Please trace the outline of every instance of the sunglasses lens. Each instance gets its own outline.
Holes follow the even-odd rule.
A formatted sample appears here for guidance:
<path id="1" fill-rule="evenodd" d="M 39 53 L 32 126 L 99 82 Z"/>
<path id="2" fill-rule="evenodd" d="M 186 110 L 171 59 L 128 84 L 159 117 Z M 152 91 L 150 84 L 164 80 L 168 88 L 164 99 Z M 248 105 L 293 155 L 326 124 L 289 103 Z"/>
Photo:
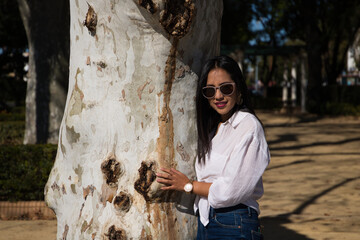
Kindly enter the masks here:
<path id="1" fill-rule="evenodd" d="M 225 84 L 221 86 L 220 87 L 220 91 L 225 95 L 229 95 L 233 93 L 234 88 L 232 84 Z"/>
<path id="2" fill-rule="evenodd" d="M 215 93 L 215 88 L 211 87 L 204 87 L 202 90 L 202 92 L 204 96 L 204 97 L 209 98 L 210 98 L 214 97 Z"/>

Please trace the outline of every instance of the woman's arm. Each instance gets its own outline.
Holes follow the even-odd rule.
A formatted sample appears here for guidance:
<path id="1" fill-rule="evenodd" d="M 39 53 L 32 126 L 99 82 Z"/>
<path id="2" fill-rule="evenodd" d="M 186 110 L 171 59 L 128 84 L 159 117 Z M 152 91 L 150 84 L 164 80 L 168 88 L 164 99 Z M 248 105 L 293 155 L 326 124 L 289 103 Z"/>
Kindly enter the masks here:
<path id="1" fill-rule="evenodd" d="M 177 170 L 172 168 L 171 169 L 161 168 L 160 170 L 164 172 L 165 173 L 157 173 L 157 182 L 161 183 L 165 185 L 165 186 L 160 188 L 163 190 L 171 190 L 184 191 L 184 188 L 185 184 L 189 183 L 190 181 L 188 177 L 184 174 Z M 193 184 L 193 188 L 192 193 L 198 195 L 207 197 L 209 192 L 209 189 L 212 183 L 208 183 L 195 181 L 191 184 Z"/>

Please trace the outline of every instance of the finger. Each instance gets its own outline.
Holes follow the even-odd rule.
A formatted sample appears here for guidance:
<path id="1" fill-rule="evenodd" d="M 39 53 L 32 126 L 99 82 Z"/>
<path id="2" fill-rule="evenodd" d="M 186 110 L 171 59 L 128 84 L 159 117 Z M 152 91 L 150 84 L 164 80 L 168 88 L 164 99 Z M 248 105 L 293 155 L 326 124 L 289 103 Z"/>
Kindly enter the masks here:
<path id="1" fill-rule="evenodd" d="M 173 168 L 171 168 L 170 171 L 172 174 L 179 174 L 177 175 L 183 174 L 181 172 Z"/>
<path id="2" fill-rule="evenodd" d="M 171 186 L 165 186 L 160 188 L 162 190 L 171 190 L 175 189 Z"/>
<path id="3" fill-rule="evenodd" d="M 160 168 L 160 170 L 166 173 L 171 174 L 171 170 L 166 168 Z"/>
<path id="4" fill-rule="evenodd" d="M 169 174 L 160 173 L 156 173 L 156 176 L 162 178 L 166 178 L 164 179 L 169 178 Z"/>
<path id="5" fill-rule="evenodd" d="M 172 185 L 172 181 L 170 180 L 160 178 L 159 177 L 156 181 L 160 183 L 168 185 Z"/>
<path id="6" fill-rule="evenodd" d="M 181 172 L 175 169 L 171 169 L 172 174 L 178 178 L 183 179 L 184 177 L 187 178 L 187 176 Z"/>

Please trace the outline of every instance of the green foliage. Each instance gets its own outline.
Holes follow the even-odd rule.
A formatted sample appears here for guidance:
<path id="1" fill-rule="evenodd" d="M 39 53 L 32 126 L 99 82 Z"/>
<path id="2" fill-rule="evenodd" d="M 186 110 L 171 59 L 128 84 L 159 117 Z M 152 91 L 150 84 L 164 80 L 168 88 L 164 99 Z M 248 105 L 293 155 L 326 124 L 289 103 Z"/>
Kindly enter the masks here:
<path id="1" fill-rule="evenodd" d="M 4 46 L 12 48 L 24 48 L 27 44 L 27 40 L 24 27 L 22 23 L 18 7 L 17 1 L 13 0 L 1 0 L 0 3 L 0 47 Z"/>
<path id="2" fill-rule="evenodd" d="M 24 136 L 25 128 L 25 124 L 23 121 L 19 121 L 1 122 L 0 120 L 0 144 L 22 144 Z"/>
<path id="3" fill-rule="evenodd" d="M 320 93 L 319 93 L 324 102 L 349 103 L 348 104 L 356 105 L 360 105 L 360 86 L 346 86 L 328 85 L 330 86 L 322 87 L 322 88 Z"/>
<path id="4" fill-rule="evenodd" d="M 255 110 L 258 109 L 263 109 L 270 110 L 279 109 L 282 107 L 282 103 L 281 98 L 277 97 L 269 97 L 265 98 L 260 96 L 252 96 L 252 100 L 251 98 L 252 103 L 254 106 Z"/>
<path id="5" fill-rule="evenodd" d="M 224 9 L 223 11 L 224 13 L 222 18 L 221 29 L 221 44 L 234 44 L 247 45 L 249 40 L 250 40 L 255 36 L 250 30 L 248 26 L 252 18 L 252 12 L 251 7 L 252 1 L 225 0 L 223 2 Z"/>
<path id="6" fill-rule="evenodd" d="M 284 17 L 284 13 L 289 7 L 289 1 L 281 0 L 273 1 L 275 0 L 253 0 L 253 15 L 256 20 L 263 28 L 253 28 L 256 35 L 256 39 L 257 45 L 269 45 L 275 47 L 283 44 L 283 42 L 286 37 L 286 33 L 284 29 L 286 19 Z"/>
<path id="7" fill-rule="evenodd" d="M 24 63 L 27 59 L 21 54 L 24 52 L 27 45 L 27 39 L 24 27 L 21 19 L 17 1 L 15 0 L 1 0 L 0 3 L 0 111 L 9 107 L 7 105 L 8 100 L 14 102 L 18 105 L 25 100 L 26 86 L 26 82 L 23 81 L 24 69 Z"/>
<path id="8" fill-rule="evenodd" d="M 43 200 L 43 194 L 45 185 L 56 155 L 57 145 L 22 145 L 25 128 L 25 110 L 23 106 L 10 109 L 10 112 L 1 112 L 0 115 L 0 201 L 35 200 Z"/>
<path id="9" fill-rule="evenodd" d="M 56 155 L 57 145 L 0 145 L 0 201 L 33 200 L 44 200 L 44 189 Z"/>
<path id="10" fill-rule="evenodd" d="M 319 102 L 309 101 L 307 108 L 309 112 L 318 114 L 323 115 L 347 115 L 360 116 L 360 86 L 343 86 L 329 85 L 331 86 L 322 87 L 321 91 L 319 92 L 320 98 L 323 101 Z"/>
<path id="11" fill-rule="evenodd" d="M 12 113 L 0 112 L 0 122 L 11 121 L 25 121 L 25 113 L 20 113 L 22 112 L 16 113 Z"/>
<path id="12" fill-rule="evenodd" d="M 0 71 L 0 104 L 0 112 L 3 108 L 1 105 L 5 105 L 4 102 L 12 101 L 18 104 L 25 102 L 26 90 L 27 83 L 22 79 L 23 73 L 23 69 L 22 71 L 24 61 L 22 60 L 18 61 L 12 58 L 10 59 L 3 55 L 0 55 L 0 67 L 3 67 Z M 15 73 L 15 77 L 8 77 L 5 75 Z M 18 64 L 20 66 L 14 66 Z"/>
<path id="13" fill-rule="evenodd" d="M 335 116 L 341 115 L 345 115 L 360 116 L 360 105 L 356 106 L 353 105 L 348 103 L 337 103 L 330 102 L 326 103 L 323 109 L 324 110 L 324 114 L 329 115 L 337 115 Z"/>
<path id="14" fill-rule="evenodd" d="M 320 87 L 322 79 L 326 79 L 331 84 L 335 84 L 337 78 L 345 66 L 346 58 L 346 53 L 349 46 L 353 43 L 355 35 L 360 26 L 360 17 L 359 19 L 360 6 L 359 1 L 340 1 L 315 0 L 311 1 L 290 1 L 289 7 L 285 9 L 284 18 L 286 20 L 284 25 L 287 33 L 287 37 L 293 39 L 300 39 L 306 42 L 309 57 L 308 62 L 309 66 L 314 66 L 313 61 L 317 60 L 318 66 L 309 69 L 309 82 L 318 82 Z M 314 53 L 313 58 L 311 54 Z"/>
<path id="15" fill-rule="evenodd" d="M 255 109 L 260 109 L 269 110 L 280 109 L 282 106 L 282 87 L 278 87 L 274 86 L 276 87 L 271 87 L 267 88 L 266 92 L 267 97 L 266 98 L 260 95 L 257 95 L 251 94 L 251 101 Z"/>
<path id="16" fill-rule="evenodd" d="M 25 128 L 25 110 L 24 106 L 20 106 L 22 107 L 15 107 L 11 109 L 10 108 L 10 112 L 5 112 L 7 111 L 0 112 L 0 145 L 5 144 L 22 144 L 24 136 Z"/>

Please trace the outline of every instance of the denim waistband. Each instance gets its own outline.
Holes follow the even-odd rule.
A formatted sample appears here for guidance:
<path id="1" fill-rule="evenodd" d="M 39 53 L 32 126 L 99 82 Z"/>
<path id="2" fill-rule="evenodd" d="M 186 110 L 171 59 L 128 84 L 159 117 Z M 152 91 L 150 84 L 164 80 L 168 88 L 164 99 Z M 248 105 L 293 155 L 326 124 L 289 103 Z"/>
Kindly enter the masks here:
<path id="1" fill-rule="evenodd" d="M 222 208 L 217 208 L 213 210 L 218 213 L 223 213 L 232 211 L 242 209 L 247 209 L 248 207 L 248 206 L 241 203 L 239 204 L 238 204 L 234 206 Z"/>
<path id="2" fill-rule="evenodd" d="M 219 208 L 213 209 L 215 208 L 210 207 L 210 216 L 214 216 L 217 213 L 225 213 L 234 211 L 246 213 L 250 216 L 254 214 L 257 214 L 257 211 L 254 209 L 243 204 L 237 204 L 239 205 L 231 206 L 232 207 Z"/>

